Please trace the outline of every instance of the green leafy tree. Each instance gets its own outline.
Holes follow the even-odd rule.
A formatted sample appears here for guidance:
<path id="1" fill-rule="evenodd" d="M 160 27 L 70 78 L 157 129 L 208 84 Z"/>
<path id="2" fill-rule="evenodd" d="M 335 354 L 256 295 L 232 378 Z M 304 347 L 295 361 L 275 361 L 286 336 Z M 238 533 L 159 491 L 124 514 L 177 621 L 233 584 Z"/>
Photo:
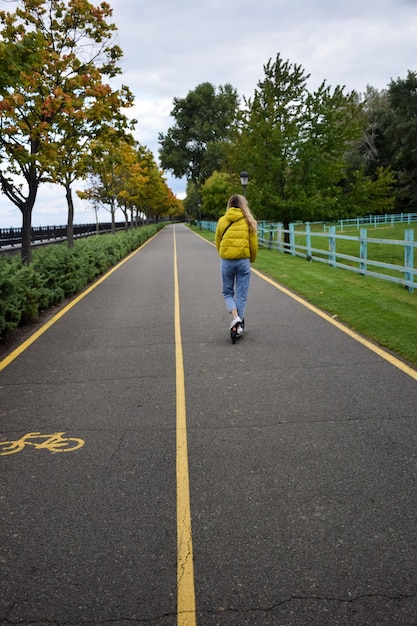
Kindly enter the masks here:
<path id="1" fill-rule="evenodd" d="M 26 32 L 22 30 L 15 34 L 11 40 L 7 41 L 3 39 L 0 42 L 0 87 L 1 93 L 14 85 L 24 84 L 25 80 L 25 75 L 40 64 L 41 60 L 41 56 L 39 53 L 38 33 L 35 31 Z"/>
<path id="2" fill-rule="evenodd" d="M 21 0 L 14 13 L 0 11 L 2 44 L 0 51 L 3 60 L 10 58 L 18 51 L 12 72 L 3 67 L 0 77 L 0 121 L 1 125 L 0 146 L 0 182 L 4 193 L 22 212 L 22 256 L 28 264 L 31 257 L 30 243 L 32 214 L 39 186 L 43 181 L 51 179 L 64 185 L 71 213 L 70 186 L 75 176 L 82 175 L 82 164 L 76 157 L 77 147 L 82 150 L 87 139 L 95 135 L 103 122 L 118 116 L 120 107 L 129 103 L 129 96 L 125 89 L 114 93 L 102 78 L 112 77 L 120 72 L 117 63 L 122 55 L 120 48 L 110 42 L 116 27 L 107 21 L 111 14 L 110 6 L 105 1 L 96 7 L 86 0 Z M 23 56 L 26 49 L 31 52 L 33 64 L 29 67 Z M 67 153 L 67 161 L 62 160 L 63 153 Z"/>
<path id="3" fill-rule="evenodd" d="M 385 136 L 392 150 L 392 165 L 398 180 L 398 190 L 397 201 L 399 210 L 417 211 L 417 72 L 409 71 L 406 79 L 399 79 L 390 82 L 387 92 L 390 110 L 386 123 Z"/>
<path id="4" fill-rule="evenodd" d="M 202 211 L 205 218 L 217 219 L 224 214 L 229 197 L 236 191 L 236 184 L 232 181 L 232 177 L 228 174 L 223 172 L 214 172 L 206 181 L 201 189 L 202 207 Z"/>
<path id="5" fill-rule="evenodd" d="M 186 212 L 187 219 L 192 220 L 200 219 L 199 218 L 201 207 L 201 199 L 199 191 L 196 184 L 192 181 L 188 179 L 186 189 L 186 196 L 184 200 L 185 214 Z"/>
<path id="6" fill-rule="evenodd" d="M 219 87 L 217 93 L 215 87 L 210 83 L 206 82 L 199 85 L 184 98 L 174 98 L 174 106 L 170 114 L 175 120 L 175 124 L 167 131 L 166 135 L 160 133 L 159 138 L 160 148 L 159 152 L 161 165 L 164 169 L 172 172 L 175 177 L 185 177 L 190 180 L 199 188 L 212 173 L 221 166 L 224 156 L 224 142 L 228 139 L 231 126 L 235 120 L 238 106 L 238 96 L 236 90 L 229 84 Z"/>
<path id="7" fill-rule="evenodd" d="M 349 156 L 351 166 L 359 168 L 363 166 L 367 175 L 373 176 L 379 168 L 391 166 L 391 152 L 385 136 L 385 130 L 389 113 L 389 104 L 387 90 L 380 91 L 368 85 L 365 92 L 362 97 L 362 113 L 363 117 L 362 132 L 362 136 L 353 148 Z"/>
<path id="8" fill-rule="evenodd" d="M 315 92 L 310 93 L 307 88 L 308 77 L 301 66 L 284 62 L 278 54 L 275 61 L 270 60 L 264 67 L 265 78 L 259 82 L 252 99 L 246 100 L 229 158 L 229 171 L 249 170 L 250 176 L 248 195 L 259 218 L 280 220 L 286 225 L 295 220 L 310 220 L 327 218 L 339 211 L 343 193 L 342 183 L 346 175 L 345 155 L 361 134 L 361 117 L 356 94 L 345 95 L 339 86 L 332 90 L 323 82 Z"/>
<path id="9" fill-rule="evenodd" d="M 373 202 L 373 212 L 412 211 L 417 210 L 417 159 L 415 147 L 417 142 L 417 73 L 409 71 L 406 79 L 399 78 L 395 81 L 391 81 L 387 89 L 380 91 L 368 86 L 364 95 L 363 110 L 365 119 L 363 136 L 350 155 L 352 168 L 361 168 L 374 181 L 376 188 L 380 188 L 382 178 L 392 189 L 392 198 L 387 198 L 380 194 L 379 206 Z"/>

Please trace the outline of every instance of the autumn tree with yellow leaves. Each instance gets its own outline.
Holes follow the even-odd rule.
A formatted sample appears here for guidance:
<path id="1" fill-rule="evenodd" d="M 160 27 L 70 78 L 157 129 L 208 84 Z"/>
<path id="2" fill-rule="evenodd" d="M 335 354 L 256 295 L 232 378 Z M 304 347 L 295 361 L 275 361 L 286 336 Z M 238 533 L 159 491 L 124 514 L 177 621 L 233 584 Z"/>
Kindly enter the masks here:
<path id="1" fill-rule="evenodd" d="M 65 186 L 69 210 L 69 224 L 71 224 L 71 183 L 85 173 L 83 157 L 91 141 L 98 137 L 106 125 L 122 128 L 128 124 L 121 110 L 132 104 L 133 98 L 127 86 L 114 91 L 106 81 L 121 73 L 118 63 L 122 57 L 122 50 L 111 41 L 117 26 L 109 21 L 113 12 L 106 1 L 96 7 L 86 0 L 22 0 L 14 12 L 0 11 L 0 183 L 3 193 L 22 212 L 22 255 L 26 263 L 31 263 L 31 231 L 32 213 L 40 183 L 48 180 Z"/>

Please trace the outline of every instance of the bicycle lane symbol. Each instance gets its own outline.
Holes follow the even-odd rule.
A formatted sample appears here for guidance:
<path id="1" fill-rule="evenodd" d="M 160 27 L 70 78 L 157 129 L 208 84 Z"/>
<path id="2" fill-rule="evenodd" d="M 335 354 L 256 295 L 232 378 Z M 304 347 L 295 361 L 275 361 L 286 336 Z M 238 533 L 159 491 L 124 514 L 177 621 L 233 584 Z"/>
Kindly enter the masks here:
<path id="1" fill-rule="evenodd" d="M 49 434 L 42 434 L 39 432 L 29 432 L 19 439 L 12 441 L 4 441 L 0 442 L 0 456 L 4 456 L 14 454 L 23 450 L 26 446 L 30 446 L 36 449 L 46 449 L 53 453 L 74 451 L 79 449 L 84 445 L 85 441 L 81 439 L 64 437 L 66 431 Z"/>

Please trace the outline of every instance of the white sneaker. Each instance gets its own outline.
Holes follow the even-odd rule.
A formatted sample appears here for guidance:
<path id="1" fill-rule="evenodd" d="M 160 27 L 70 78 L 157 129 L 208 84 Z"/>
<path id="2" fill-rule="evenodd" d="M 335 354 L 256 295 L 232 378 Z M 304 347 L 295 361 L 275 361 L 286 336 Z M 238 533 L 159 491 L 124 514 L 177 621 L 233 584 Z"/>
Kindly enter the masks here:
<path id="1" fill-rule="evenodd" d="M 244 329 L 241 323 L 238 323 L 236 331 L 237 337 L 239 337 L 243 334 L 244 330 Z"/>
<path id="2" fill-rule="evenodd" d="M 238 315 L 232 322 L 230 325 L 230 329 L 231 329 L 239 322 L 241 323 L 242 320 L 241 319 Z"/>

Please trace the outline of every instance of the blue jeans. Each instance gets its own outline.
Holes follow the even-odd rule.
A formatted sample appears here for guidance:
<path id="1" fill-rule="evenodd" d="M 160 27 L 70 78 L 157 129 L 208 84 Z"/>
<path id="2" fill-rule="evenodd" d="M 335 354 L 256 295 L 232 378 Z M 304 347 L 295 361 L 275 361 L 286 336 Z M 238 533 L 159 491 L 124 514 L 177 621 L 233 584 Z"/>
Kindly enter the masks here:
<path id="1" fill-rule="evenodd" d="M 223 291 L 223 296 L 229 312 L 233 309 L 237 309 L 239 317 L 243 320 L 246 305 L 250 279 L 250 258 L 244 258 L 235 260 L 221 259 L 221 271 Z"/>

